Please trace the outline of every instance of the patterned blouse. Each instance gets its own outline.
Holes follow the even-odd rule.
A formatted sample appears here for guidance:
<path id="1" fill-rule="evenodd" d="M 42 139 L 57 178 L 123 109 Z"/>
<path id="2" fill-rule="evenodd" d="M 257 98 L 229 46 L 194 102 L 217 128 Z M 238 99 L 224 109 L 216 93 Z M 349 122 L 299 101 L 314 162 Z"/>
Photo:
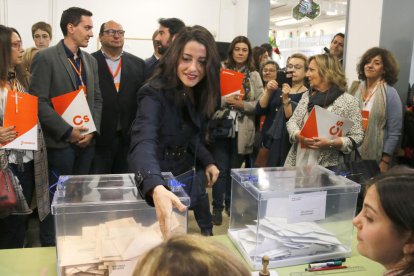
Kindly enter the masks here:
<path id="1" fill-rule="evenodd" d="M 357 99 L 348 93 L 344 93 L 336 99 L 331 105 L 327 107 L 327 110 L 342 117 L 348 118 L 354 122 L 354 124 L 346 136 L 341 138 L 342 140 L 342 146 L 340 150 L 334 149 L 321 149 L 318 159 L 318 164 L 324 167 L 337 165 L 341 162 L 342 158 L 341 152 L 345 153 L 350 153 L 352 150 L 352 141 L 346 137 L 352 137 L 358 146 L 361 144 L 364 136 L 362 125 L 361 111 L 358 105 Z M 297 148 L 298 144 L 295 137 L 295 134 L 300 131 L 308 115 L 307 107 L 309 100 L 309 92 L 305 92 L 302 97 L 290 120 L 287 123 L 287 128 L 290 136 L 290 140 L 293 145 L 290 150 L 284 165 L 286 167 L 291 167 L 296 166 Z"/>

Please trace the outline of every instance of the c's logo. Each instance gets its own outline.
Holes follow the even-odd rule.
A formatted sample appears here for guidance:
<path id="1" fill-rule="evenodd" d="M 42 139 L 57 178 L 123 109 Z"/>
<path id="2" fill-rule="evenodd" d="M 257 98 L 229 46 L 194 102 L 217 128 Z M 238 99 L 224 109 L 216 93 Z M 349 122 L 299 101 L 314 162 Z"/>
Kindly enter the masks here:
<path id="1" fill-rule="evenodd" d="M 73 118 L 73 121 L 74 125 L 78 126 L 84 123 L 89 122 L 89 118 L 88 115 L 84 115 L 83 117 L 79 115 L 75 115 Z"/>
<path id="2" fill-rule="evenodd" d="M 332 126 L 329 130 L 330 135 L 335 136 L 341 136 L 342 127 L 344 123 L 341 121 L 337 121 L 335 125 Z"/>

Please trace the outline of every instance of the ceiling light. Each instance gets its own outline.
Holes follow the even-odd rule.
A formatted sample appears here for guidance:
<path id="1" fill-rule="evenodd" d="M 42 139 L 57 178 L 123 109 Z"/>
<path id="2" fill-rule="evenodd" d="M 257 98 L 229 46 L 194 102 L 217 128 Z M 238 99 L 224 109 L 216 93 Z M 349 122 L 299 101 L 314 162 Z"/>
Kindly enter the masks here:
<path id="1" fill-rule="evenodd" d="M 338 15 L 338 10 L 334 9 L 336 10 L 331 11 L 327 11 L 326 14 L 326 15 L 330 16 L 334 16 Z"/>
<path id="2" fill-rule="evenodd" d="M 310 20 L 307 18 L 303 18 L 305 19 L 299 20 L 299 21 L 293 18 L 288 18 L 290 19 L 280 20 L 276 22 L 275 21 L 275 25 L 280 27 L 281 26 L 291 25 L 301 23 L 303 23 Z"/>

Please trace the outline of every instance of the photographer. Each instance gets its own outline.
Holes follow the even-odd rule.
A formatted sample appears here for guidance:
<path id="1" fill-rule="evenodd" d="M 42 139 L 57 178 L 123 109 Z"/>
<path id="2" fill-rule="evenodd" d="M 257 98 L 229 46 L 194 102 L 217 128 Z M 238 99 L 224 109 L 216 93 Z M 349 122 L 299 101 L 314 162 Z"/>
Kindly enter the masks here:
<path id="1" fill-rule="evenodd" d="M 257 115 L 266 115 L 266 119 L 264 122 L 262 132 L 263 141 L 257 158 L 255 163 L 256 167 L 274 167 L 283 166 L 285 160 L 291 146 L 286 127 L 286 123 L 292 114 L 303 93 L 309 90 L 305 84 L 305 75 L 308 65 L 306 56 L 299 53 L 295 53 L 289 59 L 286 72 L 279 76 L 278 81 L 276 81 L 276 66 L 273 61 L 266 62 L 261 71 L 265 85 L 265 90 L 256 107 Z M 268 73 L 273 71 L 273 75 Z"/>

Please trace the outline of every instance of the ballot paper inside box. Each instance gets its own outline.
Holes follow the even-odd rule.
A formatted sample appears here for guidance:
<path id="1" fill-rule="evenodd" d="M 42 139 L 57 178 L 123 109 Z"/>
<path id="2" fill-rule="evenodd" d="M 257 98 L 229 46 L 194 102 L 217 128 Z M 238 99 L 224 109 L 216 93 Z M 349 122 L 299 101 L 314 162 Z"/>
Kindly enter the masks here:
<path id="1" fill-rule="evenodd" d="M 357 196 L 360 189 L 360 185 L 319 166 L 307 166 L 305 167 L 282 168 L 233 169 L 231 172 L 232 180 L 230 219 L 228 235 L 252 268 L 258 270 L 262 268 L 262 256 L 267 255 L 270 259 L 270 268 L 304 264 L 317 261 L 351 256 L 351 249 L 353 230 L 352 220 L 355 213 Z"/>
<path id="2" fill-rule="evenodd" d="M 141 199 L 136 187 L 133 174 L 117 174 L 113 175 L 98 175 L 60 176 L 52 203 L 52 211 L 55 221 L 57 248 L 57 267 L 59 276 L 68 275 L 106 275 L 115 276 L 119 275 L 126 276 L 131 275 L 134 268 L 141 255 L 162 241 L 162 237 L 156 217 L 155 209 L 147 204 L 145 200 Z M 187 230 L 187 212 L 173 211 L 171 226 L 173 234 L 185 234 Z M 189 198 L 182 188 L 177 183 L 171 173 L 162 173 L 167 185 L 174 183 L 174 192 L 185 206 L 189 206 Z"/>

